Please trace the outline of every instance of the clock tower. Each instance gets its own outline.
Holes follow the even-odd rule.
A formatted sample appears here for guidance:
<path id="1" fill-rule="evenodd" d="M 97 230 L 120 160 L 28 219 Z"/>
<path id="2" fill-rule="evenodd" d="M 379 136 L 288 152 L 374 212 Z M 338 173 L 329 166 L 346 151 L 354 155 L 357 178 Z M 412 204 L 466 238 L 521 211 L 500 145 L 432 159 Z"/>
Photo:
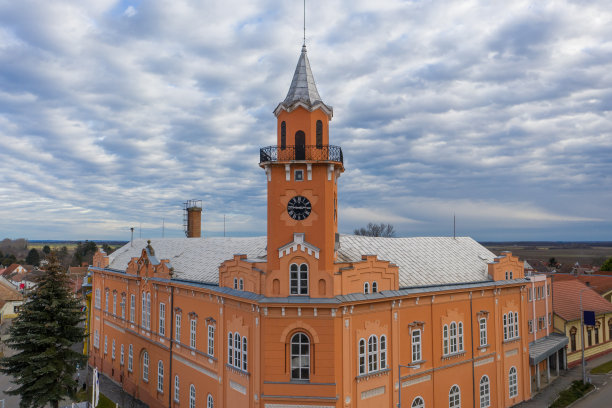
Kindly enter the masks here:
<path id="1" fill-rule="evenodd" d="M 278 105 L 274 112 L 277 119 L 277 144 L 260 150 L 260 166 L 265 169 L 268 189 L 267 236 L 267 275 L 265 293 L 270 296 L 284 296 L 291 295 L 317 297 L 332 297 L 332 279 L 338 239 L 337 181 L 344 168 L 341 148 L 329 144 L 329 123 L 333 115 L 333 109 L 322 101 L 317 90 L 304 45 L 286 98 Z"/>

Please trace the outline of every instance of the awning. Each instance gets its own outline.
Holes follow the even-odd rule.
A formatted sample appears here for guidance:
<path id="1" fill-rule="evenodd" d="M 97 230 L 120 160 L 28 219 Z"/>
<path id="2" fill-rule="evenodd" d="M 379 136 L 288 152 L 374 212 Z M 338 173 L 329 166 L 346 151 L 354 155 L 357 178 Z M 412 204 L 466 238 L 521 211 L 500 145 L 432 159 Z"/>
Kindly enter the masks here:
<path id="1" fill-rule="evenodd" d="M 530 365 L 534 366 L 554 354 L 559 350 L 563 348 L 568 344 L 569 340 L 567 337 L 557 333 L 553 333 L 550 335 L 539 339 L 529 344 L 529 355 Z"/>

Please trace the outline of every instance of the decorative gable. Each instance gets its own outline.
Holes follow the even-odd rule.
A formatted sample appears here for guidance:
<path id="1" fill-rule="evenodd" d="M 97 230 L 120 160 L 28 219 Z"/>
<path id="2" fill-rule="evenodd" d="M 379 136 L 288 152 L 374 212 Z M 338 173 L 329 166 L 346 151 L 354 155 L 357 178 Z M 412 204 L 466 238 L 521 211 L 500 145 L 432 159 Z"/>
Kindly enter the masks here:
<path id="1" fill-rule="evenodd" d="M 319 259 L 319 253 L 320 249 L 304 240 L 306 234 L 302 233 L 294 233 L 293 241 L 279 248 L 279 259 L 286 255 L 290 255 L 291 253 L 299 251 L 304 252 L 312 256 L 313 254 L 316 259 Z"/>

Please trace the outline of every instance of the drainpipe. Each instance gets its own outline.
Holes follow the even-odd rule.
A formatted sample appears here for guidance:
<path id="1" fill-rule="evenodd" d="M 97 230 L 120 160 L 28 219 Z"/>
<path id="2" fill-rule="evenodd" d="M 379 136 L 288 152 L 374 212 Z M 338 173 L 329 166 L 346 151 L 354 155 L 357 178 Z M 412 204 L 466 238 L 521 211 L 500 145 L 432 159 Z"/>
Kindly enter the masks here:
<path id="1" fill-rule="evenodd" d="M 549 323 L 548 318 L 549 314 L 548 301 L 548 280 L 546 276 L 545 277 L 544 281 L 545 283 L 544 287 L 545 293 L 545 297 L 544 295 L 545 301 L 545 306 L 546 318 L 545 316 L 546 329 L 547 337 L 550 333 L 549 332 Z M 552 317 L 551 315 L 551 319 L 552 321 Z"/>
<path id="2" fill-rule="evenodd" d="M 471 366 L 472 370 L 472 384 L 473 384 L 472 388 L 473 398 L 472 397 L 473 403 L 473 407 L 475 408 L 475 384 L 474 359 L 474 331 L 473 321 L 472 298 L 472 292 L 469 293 L 470 301 L 470 312 L 471 334 L 471 349 L 472 359 L 471 357 L 472 362 Z"/>
<path id="3" fill-rule="evenodd" d="M 173 350 L 174 346 L 173 342 L 174 328 L 174 313 L 175 315 L 173 304 L 173 299 L 174 287 L 170 286 L 171 291 L 170 300 L 170 329 L 169 327 L 170 334 L 169 349 L 170 347 L 169 358 L 169 382 L 168 380 L 169 387 L 168 391 L 169 397 L 169 402 L 168 407 L 172 407 L 172 400 L 173 388 L 174 380 L 172 374 L 172 370 Z"/>
<path id="4" fill-rule="evenodd" d="M 536 301 L 535 284 L 535 275 L 531 281 L 531 286 L 532 286 L 531 290 L 532 308 L 533 313 L 532 326 L 534 338 L 534 343 L 537 339 L 537 334 L 536 313 L 536 309 L 535 305 Z"/>

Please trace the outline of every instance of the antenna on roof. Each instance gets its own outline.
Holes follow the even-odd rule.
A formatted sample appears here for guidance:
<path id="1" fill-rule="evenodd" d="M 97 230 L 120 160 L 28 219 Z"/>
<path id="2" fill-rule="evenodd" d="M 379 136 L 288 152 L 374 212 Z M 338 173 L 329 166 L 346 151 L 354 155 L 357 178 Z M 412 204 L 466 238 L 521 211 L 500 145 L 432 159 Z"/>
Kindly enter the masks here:
<path id="1" fill-rule="evenodd" d="M 303 0 L 303 18 L 304 22 L 303 27 L 303 46 L 305 46 L 305 41 L 306 23 L 306 11 L 305 4 L 306 0 Z"/>
<path id="2" fill-rule="evenodd" d="M 164 238 L 165 230 L 165 220 L 166 219 L 162 218 L 162 238 Z"/>
<path id="3" fill-rule="evenodd" d="M 130 241 L 132 247 L 133 245 L 133 239 L 134 231 L 134 227 L 130 227 L 131 233 L 131 239 Z"/>
<path id="4" fill-rule="evenodd" d="M 224 213 L 224 225 L 223 223 L 224 229 L 224 235 L 222 236 L 226 237 L 226 216 Z"/>

